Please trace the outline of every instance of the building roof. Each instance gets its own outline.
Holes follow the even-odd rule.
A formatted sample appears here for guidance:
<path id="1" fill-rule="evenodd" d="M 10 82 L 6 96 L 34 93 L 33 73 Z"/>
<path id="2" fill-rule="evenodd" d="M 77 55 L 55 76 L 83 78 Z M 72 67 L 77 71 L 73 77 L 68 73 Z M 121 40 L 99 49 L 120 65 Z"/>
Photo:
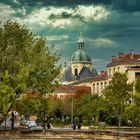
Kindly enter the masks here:
<path id="1" fill-rule="evenodd" d="M 102 72 L 98 75 L 93 78 L 95 79 L 96 78 L 100 78 L 108 76 L 107 71 L 104 71 Z"/>
<path id="2" fill-rule="evenodd" d="M 62 83 L 67 82 L 81 80 L 93 77 L 97 76 L 97 71 L 94 69 L 91 70 L 87 67 L 83 67 L 83 68 L 77 77 L 76 77 L 72 74 L 72 70 L 71 67 L 67 67 L 64 71 L 61 79 L 61 82 L 64 82 Z"/>
<path id="3" fill-rule="evenodd" d="M 119 59 L 122 61 L 124 60 L 127 61 L 125 60 L 131 61 L 136 60 L 140 60 L 140 54 L 133 54 L 131 57 L 131 54 L 126 54 L 121 56 L 123 57 Z"/>
<path id="4" fill-rule="evenodd" d="M 85 51 L 84 46 L 84 40 L 81 32 L 79 38 L 79 39 L 77 43 L 78 43 L 78 45 L 77 49 L 72 55 L 71 59 L 71 63 L 76 63 L 74 62 L 78 63 L 76 62 L 81 63 L 86 63 L 84 62 L 89 63 L 91 63 L 91 59 L 87 52 Z"/>
<path id="5" fill-rule="evenodd" d="M 66 67 L 63 73 L 61 80 L 63 82 L 67 81 L 71 81 L 75 80 L 75 78 L 72 73 L 71 68 L 72 67 L 67 66 L 69 67 Z"/>
<path id="6" fill-rule="evenodd" d="M 77 85 L 81 83 L 90 83 L 96 81 L 103 80 L 107 80 L 108 76 L 107 72 L 105 71 L 106 72 L 101 72 L 101 74 L 94 76 L 96 77 L 91 77 L 84 79 L 76 81 L 75 81 L 69 85 Z"/>
<path id="7" fill-rule="evenodd" d="M 109 67 L 123 64 L 133 64 L 133 63 L 137 64 L 138 63 L 139 65 L 140 61 L 140 54 L 134 54 L 131 52 L 128 54 L 121 54 L 117 57 L 113 56 L 112 60 L 113 61 L 106 66 Z"/>
<path id="8" fill-rule="evenodd" d="M 96 74 L 92 73 L 88 67 L 83 67 L 83 69 L 81 71 L 79 75 L 80 75 L 80 79 L 78 80 L 82 80 L 90 77 L 94 77 L 92 76 Z"/>
<path id="9" fill-rule="evenodd" d="M 93 82 L 94 81 L 106 80 L 108 77 L 107 71 L 104 71 L 102 72 L 98 75 L 93 78 Z"/>
<path id="10" fill-rule="evenodd" d="M 85 86 L 76 86 L 68 85 L 66 86 L 60 86 L 55 89 L 55 92 L 59 93 L 63 93 L 61 92 L 66 93 L 78 93 L 78 91 L 89 92 L 91 91 L 91 87 Z"/>
<path id="11" fill-rule="evenodd" d="M 71 63 L 75 62 L 79 62 L 77 63 L 82 62 L 87 62 L 91 63 L 91 59 L 89 55 L 88 56 L 87 52 L 82 48 L 83 49 L 79 48 L 72 54 L 71 61 Z"/>

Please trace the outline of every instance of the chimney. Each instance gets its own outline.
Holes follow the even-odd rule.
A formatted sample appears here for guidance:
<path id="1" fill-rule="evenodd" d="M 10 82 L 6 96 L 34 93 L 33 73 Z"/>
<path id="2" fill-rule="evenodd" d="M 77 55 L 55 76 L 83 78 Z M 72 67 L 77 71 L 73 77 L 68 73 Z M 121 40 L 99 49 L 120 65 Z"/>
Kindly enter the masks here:
<path id="1" fill-rule="evenodd" d="M 115 62 L 116 60 L 116 56 L 114 54 L 112 57 L 112 62 Z"/>
<path id="2" fill-rule="evenodd" d="M 104 74 L 104 71 L 102 69 L 101 74 Z"/>
<path id="3" fill-rule="evenodd" d="M 132 50 L 129 50 L 129 55 L 132 60 L 134 57 L 134 50 L 130 49 Z"/>
<path id="4" fill-rule="evenodd" d="M 118 52 L 118 56 L 119 60 L 122 59 L 123 55 L 124 54 L 120 52 L 119 54 Z"/>

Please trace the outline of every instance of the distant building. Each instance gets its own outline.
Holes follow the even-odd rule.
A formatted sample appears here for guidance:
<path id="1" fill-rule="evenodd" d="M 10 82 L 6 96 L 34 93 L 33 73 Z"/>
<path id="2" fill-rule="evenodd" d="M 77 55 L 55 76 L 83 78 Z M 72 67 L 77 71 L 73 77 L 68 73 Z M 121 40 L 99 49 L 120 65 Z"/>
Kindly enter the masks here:
<path id="1" fill-rule="evenodd" d="M 83 80 L 76 81 L 72 83 L 71 84 L 71 85 L 80 86 L 89 86 L 91 87 L 91 91 L 92 93 L 96 93 L 100 94 L 110 82 L 115 72 L 126 73 L 128 78 L 128 83 L 130 83 L 135 82 L 137 77 L 140 77 L 140 54 L 135 54 L 133 50 L 129 50 L 131 51 L 127 54 L 125 54 L 119 53 L 118 56 L 112 56 L 112 61 L 108 64 L 107 65 L 107 71 L 103 71 L 98 75 L 94 77 Z"/>
<path id="2" fill-rule="evenodd" d="M 72 90 L 71 87 L 71 86 L 86 87 L 90 87 L 91 89 L 91 93 L 94 93 L 101 94 L 101 93 L 110 82 L 115 72 L 126 73 L 128 77 L 128 83 L 131 83 L 136 81 L 136 78 L 140 76 L 140 54 L 136 54 L 133 50 L 130 50 L 129 53 L 126 54 L 120 53 L 116 56 L 112 56 L 112 59 L 110 63 L 108 64 L 107 65 L 107 71 L 103 71 L 99 74 L 97 74 L 97 72 L 95 68 L 93 68 L 92 62 L 90 57 L 86 51 L 84 47 L 84 40 L 82 36 L 82 34 L 80 34 L 80 36 L 77 42 L 78 46 L 76 50 L 72 55 L 71 59 L 70 60 L 70 64 L 64 68 L 61 81 L 63 86 L 64 85 L 68 87 L 65 88 Z M 63 90 L 63 95 L 66 95 L 66 91 Z M 60 93 L 59 91 L 59 95 L 61 96 Z"/>
<path id="3" fill-rule="evenodd" d="M 65 66 L 62 76 L 61 81 L 63 85 L 69 84 L 73 82 L 74 81 L 84 80 L 85 79 L 97 76 L 97 72 L 93 67 L 91 58 L 86 51 L 84 47 L 84 40 L 81 33 L 80 32 L 80 36 L 77 42 L 77 48 L 75 52 L 73 53 L 68 66 Z"/>
<path id="4" fill-rule="evenodd" d="M 65 85 L 67 86 L 63 86 L 57 87 L 53 93 L 53 96 L 58 98 L 63 99 L 71 97 L 71 96 L 78 97 L 82 95 L 87 93 L 91 93 L 91 87 L 83 86 L 77 86 Z"/>

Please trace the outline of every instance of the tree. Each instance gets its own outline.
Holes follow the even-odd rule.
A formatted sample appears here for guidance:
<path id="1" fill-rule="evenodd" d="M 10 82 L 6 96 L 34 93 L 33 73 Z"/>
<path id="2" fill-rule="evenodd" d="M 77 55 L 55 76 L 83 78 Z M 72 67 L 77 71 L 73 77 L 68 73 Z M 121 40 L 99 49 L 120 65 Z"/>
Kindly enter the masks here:
<path id="1" fill-rule="evenodd" d="M 41 116 L 41 113 L 43 113 L 41 105 L 40 95 L 35 93 L 36 94 L 32 94 L 28 93 L 28 94 L 23 96 L 22 99 L 18 99 L 17 102 L 16 101 L 13 108 L 21 115 L 23 115 L 27 118 L 31 115 L 35 115 L 39 117 Z M 47 104 L 47 100 L 46 103 Z M 45 106 L 47 107 L 47 105 Z"/>
<path id="2" fill-rule="evenodd" d="M 5 71 L 5 73 L 1 74 L 2 80 L 1 78 L 0 85 L 0 113 L 3 114 L 7 114 L 7 106 L 10 105 L 10 101 L 13 100 L 14 102 L 14 98 L 15 94 L 14 91 L 11 87 L 11 85 L 9 85 L 9 81 L 10 79 L 14 80 L 13 79 L 9 74 L 8 71 Z"/>
<path id="3" fill-rule="evenodd" d="M 132 84 L 128 83 L 127 82 L 128 79 L 127 78 L 126 74 L 119 73 L 115 73 L 110 84 L 109 85 L 104 91 L 104 96 L 106 101 L 111 108 L 111 111 L 116 115 L 118 115 L 118 137 L 119 135 L 119 129 L 121 125 L 122 115 L 125 110 L 125 106 L 127 105 L 127 101 L 130 100 L 133 90 L 133 82 Z"/>
<path id="4" fill-rule="evenodd" d="M 140 78 L 137 78 L 136 81 L 135 85 L 135 89 L 137 93 L 140 93 Z"/>
<path id="5" fill-rule="evenodd" d="M 62 104 L 62 100 L 59 99 L 54 97 L 54 99 L 51 95 L 48 102 L 48 114 L 49 116 L 53 116 L 55 118 L 62 118 L 63 114 L 64 110 L 63 112 Z"/>
<path id="6" fill-rule="evenodd" d="M 138 78 L 136 79 L 135 88 L 135 95 L 134 93 L 132 100 L 133 98 L 134 103 L 133 101 L 132 104 L 128 105 L 125 111 L 126 115 L 127 118 L 132 122 L 132 126 L 137 125 L 135 126 L 140 126 L 140 114 L 139 116 L 140 112 L 140 78 Z"/>
<path id="7" fill-rule="evenodd" d="M 140 126 L 140 94 L 139 93 L 135 93 L 135 96 L 134 94 L 133 98 L 135 102 L 133 102 L 133 103 L 128 105 L 125 110 L 125 114 L 127 118 L 127 119 L 131 121 L 131 125 L 134 127 L 135 126 Z"/>
<path id="8" fill-rule="evenodd" d="M 6 117 L 8 113 L 11 109 L 16 100 L 21 94 L 26 92 L 28 90 L 35 90 L 39 92 L 42 96 L 51 91 L 55 84 L 55 79 L 59 73 L 60 69 L 58 65 L 56 65 L 58 59 L 59 59 L 58 55 L 50 53 L 49 48 L 45 46 L 45 42 L 46 42 L 45 38 L 41 36 L 41 37 L 35 35 L 31 32 L 29 31 L 25 25 L 20 25 L 16 22 L 8 21 L 3 25 L 0 25 L 0 80 L 0 112 L 4 118 L 5 117 Z"/>
<path id="9" fill-rule="evenodd" d="M 101 111 L 102 113 L 104 110 L 104 106 L 102 97 L 97 95 L 98 94 L 93 95 L 89 93 L 90 94 L 86 93 L 88 94 L 83 95 L 75 101 L 75 107 L 76 105 L 75 109 L 76 115 L 81 117 L 83 121 L 84 120 L 88 120 L 88 123 L 92 123 L 90 122 L 94 121 L 95 125 L 98 125 L 99 120 L 103 118 L 100 118 L 100 116 L 102 117 Z"/>
<path id="10" fill-rule="evenodd" d="M 134 123 L 138 126 L 140 126 L 140 93 L 136 93 L 134 98 L 135 102 L 135 107 L 134 105 L 135 109 L 134 107 L 135 115 L 134 113 L 135 117 L 134 120 L 135 118 L 134 122 L 135 121 Z"/>

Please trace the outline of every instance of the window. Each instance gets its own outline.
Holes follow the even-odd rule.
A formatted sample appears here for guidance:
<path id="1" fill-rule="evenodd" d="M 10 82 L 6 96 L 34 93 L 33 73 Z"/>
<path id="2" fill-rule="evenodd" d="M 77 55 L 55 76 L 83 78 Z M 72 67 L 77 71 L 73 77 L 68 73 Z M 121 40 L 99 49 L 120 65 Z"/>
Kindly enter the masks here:
<path id="1" fill-rule="evenodd" d="M 103 83 L 101 81 L 100 86 L 101 92 L 103 89 Z"/>
<path id="2" fill-rule="evenodd" d="M 99 83 L 97 83 L 97 85 L 96 92 L 99 93 Z"/>
<path id="3" fill-rule="evenodd" d="M 118 73 L 120 69 L 120 68 L 119 66 L 118 69 Z"/>
<path id="4" fill-rule="evenodd" d="M 113 70 L 114 74 L 115 72 L 115 67 Z"/>
<path id="5" fill-rule="evenodd" d="M 65 97 L 62 95 L 60 95 L 60 99 L 63 99 Z"/>
<path id="6" fill-rule="evenodd" d="M 78 70 L 79 69 L 75 68 L 75 73 L 74 71 L 76 77 L 78 74 Z"/>
<path id="7" fill-rule="evenodd" d="M 140 72 L 136 72 L 135 74 L 135 78 L 140 78 Z"/>
<path id="8" fill-rule="evenodd" d="M 95 83 L 93 83 L 93 91 L 95 94 Z"/>

